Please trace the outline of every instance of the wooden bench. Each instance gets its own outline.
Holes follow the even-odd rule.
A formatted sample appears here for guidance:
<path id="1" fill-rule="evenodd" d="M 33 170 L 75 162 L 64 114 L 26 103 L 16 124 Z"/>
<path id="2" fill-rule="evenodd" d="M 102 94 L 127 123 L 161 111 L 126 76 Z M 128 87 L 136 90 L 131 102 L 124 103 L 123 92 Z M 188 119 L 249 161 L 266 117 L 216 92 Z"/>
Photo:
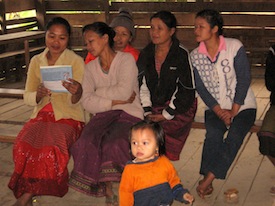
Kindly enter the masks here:
<path id="1" fill-rule="evenodd" d="M 43 0 L 2 0 L 0 3 L 0 59 L 2 67 L 0 68 L 0 72 L 1 78 L 11 80 L 15 78 L 15 81 L 21 80 L 24 74 L 22 71 L 28 69 L 30 58 L 34 55 L 42 51 L 45 47 L 44 39 L 45 35 L 43 31 L 45 27 L 45 6 Z M 28 10 L 28 15 L 26 16 L 27 12 Z"/>
<path id="2" fill-rule="evenodd" d="M 45 35 L 45 31 L 21 31 L 23 32 L 19 32 L 8 34 L 6 34 L 0 35 L 0 45 L 7 45 L 17 43 L 24 45 L 24 49 L 22 49 L 11 51 L 7 51 L 3 53 L 0 54 L 0 59 L 4 59 L 10 57 L 18 55 L 23 55 L 24 53 L 26 67 L 28 68 L 29 63 L 30 59 L 30 53 L 32 52 L 44 50 L 45 46 L 30 47 L 29 45 L 29 41 L 39 39 L 44 39 Z"/>
<path id="3" fill-rule="evenodd" d="M 13 143 L 19 131 L 12 129 L 2 129 L 1 131 L 0 138 L 0 142 L 6 142 Z M 195 118 L 194 122 L 192 124 L 192 128 L 195 129 L 205 129 L 205 125 L 203 119 L 204 118 Z M 252 133 L 256 133 L 260 130 L 262 123 L 262 121 L 260 120 L 256 120 L 253 126 L 251 127 L 250 132 Z M 16 123 L 19 124 L 24 124 L 23 122 L 21 123 Z"/>
<path id="4" fill-rule="evenodd" d="M 15 140 L 20 130 L 16 129 L 7 129 L 3 128 L 5 129 L 1 129 L 0 140 L 0 142 L 10 143 L 14 143 Z"/>
<path id="5" fill-rule="evenodd" d="M 10 98 L 14 98 L 23 99 L 23 95 L 24 91 L 23 89 L 14 89 L 4 88 L 0 88 L 0 97 Z"/>
<path id="6" fill-rule="evenodd" d="M 202 117 L 195 117 L 195 118 L 192 124 L 192 128 L 197 129 L 205 129 L 205 127 L 204 118 Z M 262 124 L 262 120 L 256 120 L 250 130 L 251 133 L 257 133 L 260 129 Z"/>

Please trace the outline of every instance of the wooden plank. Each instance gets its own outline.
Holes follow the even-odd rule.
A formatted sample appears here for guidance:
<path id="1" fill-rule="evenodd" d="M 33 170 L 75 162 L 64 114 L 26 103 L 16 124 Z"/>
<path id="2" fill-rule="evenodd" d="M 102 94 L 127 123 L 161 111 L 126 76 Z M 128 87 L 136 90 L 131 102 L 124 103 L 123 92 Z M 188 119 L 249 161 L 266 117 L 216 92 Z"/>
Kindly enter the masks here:
<path id="1" fill-rule="evenodd" d="M 250 11 L 259 12 L 274 12 L 275 8 L 275 2 L 265 2 L 264 4 L 260 2 L 238 2 L 234 3 L 228 2 L 221 2 L 219 3 L 211 2 L 157 2 L 113 2 L 110 7 L 110 11 L 118 11 L 120 7 L 125 7 L 130 8 L 134 12 L 154 12 L 162 10 L 167 10 L 173 12 L 197 12 L 203 9 L 207 8 L 225 12 L 252 12 Z"/>
<path id="2" fill-rule="evenodd" d="M 22 129 L 23 125 L 14 125 L 14 126 L 6 128 L 6 127 L 3 128 L 2 126 L 1 130 L 0 139 L 0 143 L 2 142 L 9 143 L 13 143 L 21 129 Z M 2 124 L 0 125 L 4 125 L 6 124 Z"/>
<path id="3" fill-rule="evenodd" d="M 35 9 L 35 5 L 34 1 L 36 0 L 19 0 L 21 1 L 15 0 L 3 0 L 5 5 L 5 9 L 6 13 L 17 12 L 28 10 Z"/>
<path id="4" fill-rule="evenodd" d="M 14 89 L 4 88 L 0 88 L 0 97 L 4 97 L 17 98 L 23 99 L 23 96 L 24 90 L 20 89 Z"/>
<path id="5" fill-rule="evenodd" d="M 268 205 L 273 206 L 275 205 L 275 201 L 274 196 L 271 196 L 269 192 L 270 188 L 274 185 L 275 179 L 275 175 L 274 177 L 275 172 L 275 168 L 272 164 L 267 157 L 263 157 L 263 158 L 260 165 L 259 165 L 258 169 L 254 178 L 251 182 L 251 186 L 247 195 L 246 196 L 245 202 L 244 206 L 249 206 Z M 251 162 L 252 160 L 254 163 L 254 159 L 251 158 Z M 257 153 L 258 153 L 256 147 L 256 151 L 253 151 Z M 258 145 L 258 143 L 255 144 Z"/>
<path id="6" fill-rule="evenodd" d="M 31 17 L 27 18 L 15 19 L 6 21 L 6 25 L 9 26 L 9 25 L 22 24 L 32 22 L 37 22 L 37 21 L 36 17 Z"/>
<path id="7" fill-rule="evenodd" d="M 257 171 L 261 164 L 262 158 L 258 151 L 258 139 L 255 133 L 245 139 L 243 144 L 237 156 L 228 173 L 225 181 L 223 181 L 223 184 L 219 191 L 218 195 L 216 196 L 215 203 L 217 205 L 226 205 L 226 202 L 224 200 L 224 193 L 227 189 L 232 188 L 236 188 L 239 192 L 239 197 L 237 205 L 243 205 L 245 201 L 245 198 L 251 186 L 251 184 L 257 173 Z"/>
<path id="8" fill-rule="evenodd" d="M 198 121 L 197 119 L 193 122 L 192 123 L 192 128 L 195 129 L 206 129 L 205 126 L 205 125 L 204 121 Z M 257 133 L 260 129 L 262 124 L 262 121 L 261 120 L 257 120 L 251 128 L 249 132 L 253 133 Z"/>
<path id="9" fill-rule="evenodd" d="M 77 7 L 78 12 L 79 11 L 104 11 L 105 7 L 104 6 L 105 2 L 104 2 L 105 0 L 98 1 L 96 0 L 90 0 L 72 1 L 67 1 L 51 0 L 47 0 L 49 1 L 45 1 L 45 5 L 46 9 L 47 12 L 58 11 L 75 11 Z"/>
<path id="10" fill-rule="evenodd" d="M 0 121 L 0 123 L 11 124 L 19 124 L 21 125 L 25 123 L 30 117 L 33 110 L 33 107 L 32 107 L 24 104 L 20 106 L 1 114 Z M 21 119 L 20 118 L 20 117 L 25 117 Z"/>
<path id="11" fill-rule="evenodd" d="M 239 39 L 247 50 L 252 52 L 252 54 L 256 54 L 265 55 L 265 51 L 267 51 L 270 46 L 268 39 L 274 39 L 275 34 L 275 30 L 270 30 L 252 29 L 236 29 L 224 28 L 224 36 Z M 194 49 L 198 45 L 194 37 L 194 32 L 193 28 L 186 28 L 178 27 L 176 33 L 177 36 L 182 43 L 190 50 Z M 133 45 L 138 48 L 144 48 L 150 41 L 149 31 L 149 27 L 147 28 L 142 27 L 137 29 L 136 30 L 136 38 L 133 42 Z M 262 30 L 264 33 L 262 35 Z"/>
<path id="12" fill-rule="evenodd" d="M 258 171 L 249 170 L 248 178 L 246 172 L 250 169 L 258 168 L 253 166 L 254 160 L 259 166 L 259 161 L 257 155 L 255 160 L 254 159 L 258 152 L 256 148 L 257 144 L 256 138 L 250 138 L 256 141 L 247 144 L 244 150 L 239 158 L 240 164 L 236 164 L 231 168 L 233 169 L 227 180 L 214 180 L 214 192 L 212 197 L 204 199 L 199 198 L 196 192 L 196 188 L 198 181 L 201 177 L 199 173 L 202 145 L 204 138 L 204 134 L 202 130 L 191 130 L 197 132 L 191 132 L 188 138 L 185 146 L 182 152 L 180 161 L 173 162 L 185 187 L 189 189 L 196 199 L 192 206 L 209 206 L 230 205 L 228 204 L 218 202 L 219 196 L 220 194 L 223 199 L 223 191 L 229 187 L 229 183 L 241 184 L 237 182 L 244 180 L 253 179 L 251 188 L 248 193 L 247 186 L 249 183 L 245 182 L 245 186 L 240 190 L 240 194 L 247 198 L 241 202 L 243 206 L 273 205 L 272 204 L 273 197 L 269 195 L 268 191 L 274 181 L 274 168 L 269 161 L 265 158 Z M 68 193 L 62 198 L 47 196 L 36 196 L 37 204 L 46 205 L 65 205 L 69 206 L 76 205 L 86 206 L 97 205 L 104 205 L 105 198 L 97 198 L 88 196 L 71 189 L 69 189 Z M 0 199 L 9 205 L 14 204 L 14 197 L 11 190 L 6 187 L 10 179 L 11 171 L 13 171 L 12 152 L 12 144 L 8 143 L 0 143 L 0 154 L 2 165 L 0 175 L 1 192 Z M 73 159 L 71 158 L 68 165 L 68 170 L 71 171 L 73 167 Z M 182 203 L 175 201 L 172 206 L 182 206 Z M 114 192 L 117 193 L 119 184 L 115 183 L 114 188 Z M 251 151 L 251 155 L 245 151 Z M 229 204 L 232 205 L 242 205 L 240 204 Z M 257 196 L 253 199 L 252 195 Z M 242 166 L 242 164 L 246 165 L 247 167 Z M 235 172 L 234 171 L 239 168 L 239 170 Z M 244 158 L 241 157 L 245 154 Z M 250 178 L 254 176 L 256 178 Z"/>
<path id="13" fill-rule="evenodd" d="M 268 27 L 274 27 L 274 15 L 263 15 L 257 14 L 257 12 L 254 13 L 256 14 L 240 14 L 236 13 L 228 14 L 222 14 L 225 26 L 237 26 L 261 28 Z M 187 13 L 183 12 L 174 12 L 174 14 L 177 20 L 178 25 L 181 26 L 193 26 L 194 24 L 195 17 L 196 13 L 194 12 Z M 151 16 L 156 12 L 137 12 L 132 14 L 135 24 L 145 26 L 145 25 L 149 26 L 150 24 L 150 20 Z M 110 15 L 110 19 L 112 19 L 118 15 L 117 11 L 112 13 Z"/>
<path id="14" fill-rule="evenodd" d="M 20 55 L 25 54 L 25 50 L 18 50 L 14 51 L 7 52 L 0 54 L 0 59 L 8 58 L 9 57 L 13 57 L 17 55 Z M 34 52 L 41 51 L 46 48 L 44 47 L 46 46 L 39 46 L 37 47 L 33 47 L 29 48 L 29 52 Z M 1 94 L 1 89 L 0 92 Z"/>
<path id="15" fill-rule="evenodd" d="M 105 22 L 105 18 L 104 14 L 100 13 L 82 13 L 64 14 L 60 14 L 48 13 L 46 17 L 47 21 L 52 18 L 59 16 L 65 18 L 69 22 L 72 27 L 76 27 L 77 26 L 82 28 L 84 25 L 92 23 L 96 21 L 101 21 Z"/>
<path id="16" fill-rule="evenodd" d="M 7 33 L 9 34 L 19 32 L 30 30 L 35 28 L 39 26 L 38 25 L 37 22 L 30 22 L 29 24 L 14 28 L 7 29 Z"/>
<path id="17" fill-rule="evenodd" d="M 10 98 L 0 98 L 0 106 L 2 106 L 6 104 L 8 104 L 17 100 L 18 99 Z"/>
<path id="18" fill-rule="evenodd" d="M 23 104 L 24 104 L 22 99 L 17 99 L 17 100 L 12 102 L 8 104 L 6 104 L 2 106 L 1 105 L 1 109 L 0 113 L 1 115 L 8 111 L 13 109 L 17 107 L 19 107 Z"/>

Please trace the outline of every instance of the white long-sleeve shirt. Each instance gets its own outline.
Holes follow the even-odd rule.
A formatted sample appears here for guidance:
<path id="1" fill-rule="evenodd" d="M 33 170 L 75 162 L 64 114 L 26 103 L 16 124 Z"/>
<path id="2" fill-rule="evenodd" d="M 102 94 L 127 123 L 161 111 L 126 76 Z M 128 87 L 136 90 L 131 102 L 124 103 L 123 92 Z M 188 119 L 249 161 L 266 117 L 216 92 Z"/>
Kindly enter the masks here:
<path id="1" fill-rule="evenodd" d="M 132 55 L 127 53 L 121 52 L 117 52 L 117 53 L 111 64 L 109 71 L 107 74 L 103 72 L 98 58 L 91 62 L 87 64 L 84 72 L 83 85 L 83 91 L 82 104 L 85 110 L 93 114 L 94 114 L 111 110 L 122 110 L 131 115 L 139 118 L 143 119 L 143 110 L 141 106 L 138 88 L 138 78 L 137 80 L 138 71 L 135 60 Z M 132 94 L 134 90 L 136 94 L 135 100 L 130 104 L 121 104 L 112 106 L 112 100 L 128 100 Z"/>

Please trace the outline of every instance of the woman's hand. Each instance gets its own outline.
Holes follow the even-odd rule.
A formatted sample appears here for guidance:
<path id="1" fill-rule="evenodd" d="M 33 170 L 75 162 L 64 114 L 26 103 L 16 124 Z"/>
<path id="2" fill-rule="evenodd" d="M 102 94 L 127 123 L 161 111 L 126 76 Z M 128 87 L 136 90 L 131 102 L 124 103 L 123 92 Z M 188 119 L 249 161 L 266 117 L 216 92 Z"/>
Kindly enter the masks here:
<path id="1" fill-rule="evenodd" d="M 133 92 L 129 99 L 127 101 L 128 103 L 132 103 L 134 100 L 136 96 L 136 94 L 137 93 Z"/>
<path id="2" fill-rule="evenodd" d="M 146 116 L 146 120 L 147 119 L 154 122 L 160 122 L 166 120 L 166 118 L 161 114 L 150 114 Z"/>
<path id="3" fill-rule="evenodd" d="M 43 84 L 42 83 L 38 86 L 36 96 L 36 102 L 39 103 L 43 97 L 48 96 L 52 95 L 51 94 L 51 91 L 49 89 L 45 88 Z"/>
<path id="4" fill-rule="evenodd" d="M 233 103 L 231 111 L 230 111 L 232 118 L 236 116 L 238 113 L 241 106 L 241 105 L 234 103 Z"/>
<path id="5" fill-rule="evenodd" d="M 62 85 L 72 94 L 72 98 L 71 100 L 73 104 L 77 103 L 80 99 L 82 95 L 83 89 L 82 90 L 82 85 L 77 81 L 73 79 L 69 78 L 68 80 L 62 82 Z"/>
<path id="6" fill-rule="evenodd" d="M 216 105 L 213 109 L 213 110 L 220 119 L 224 122 L 226 126 L 230 126 L 232 117 L 231 111 L 230 110 L 220 109 L 222 108 L 218 105 Z"/>

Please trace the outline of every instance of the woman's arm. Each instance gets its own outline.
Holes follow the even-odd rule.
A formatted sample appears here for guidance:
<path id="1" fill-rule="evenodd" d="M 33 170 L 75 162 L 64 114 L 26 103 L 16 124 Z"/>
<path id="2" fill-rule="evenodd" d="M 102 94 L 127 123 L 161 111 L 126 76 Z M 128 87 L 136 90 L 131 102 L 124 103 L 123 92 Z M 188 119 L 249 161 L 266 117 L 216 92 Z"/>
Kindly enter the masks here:
<path id="1" fill-rule="evenodd" d="M 169 106 L 162 112 L 163 116 L 167 119 L 172 119 L 176 113 L 179 114 L 183 113 L 189 110 L 190 108 L 193 104 L 195 97 L 195 91 L 193 83 L 193 73 L 191 67 L 189 56 L 189 52 L 185 49 L 181 47 L 180 51 L 181 52 L 176 55 L 180 55 L 180 60 L 176 60 L 177 56 L 170 56 L 169 61 L 170 62 L 178 61 L 179 62 L 176 69 L 178 77 L 175 81 L 174 83 L 175 85 L 175 89 L 173 95 L 171 96 Z M 168 72 L 172 72 L 169 67 Z"/>
<path id="2" fill-rule="evenodd" d="M 41 85 L 40 67 L 39 63 L 38 58 L 39 57 L 35 56 L 31 59 L 28 70 L 26 83 L 25 87 L 24 98 L 24 103 L 31 106 L 35 106 L 40 103 L 41 99 L 45 96 L 47 95 L 47 89 L 42 85 Z M 40 87 L 39 87 L 40 85 L 42 86 Z"/>
<path id="3" fill-rule="evenodd" d="M 237 81 L 235 94 L 234 98 L 233 103 L 241 105 L 245 104 L 244 103 L 244 101 L 247 95 L 247 92 L 249 88 L 251 81 L 250 67 L 249 62 L 244 48 L 243 46 L 238 50 L 237 54 L 234 59 L 234 66 L 236 74 Z"/>
<path id="4" fill-rule="evenodd" d="M 265 79 L 265 83 L 268 90 L 272 92 L 275 92 L 275 45 L 273 45 L 270 49 L 270 50 L 267 56 L 266 63 Z"/>

